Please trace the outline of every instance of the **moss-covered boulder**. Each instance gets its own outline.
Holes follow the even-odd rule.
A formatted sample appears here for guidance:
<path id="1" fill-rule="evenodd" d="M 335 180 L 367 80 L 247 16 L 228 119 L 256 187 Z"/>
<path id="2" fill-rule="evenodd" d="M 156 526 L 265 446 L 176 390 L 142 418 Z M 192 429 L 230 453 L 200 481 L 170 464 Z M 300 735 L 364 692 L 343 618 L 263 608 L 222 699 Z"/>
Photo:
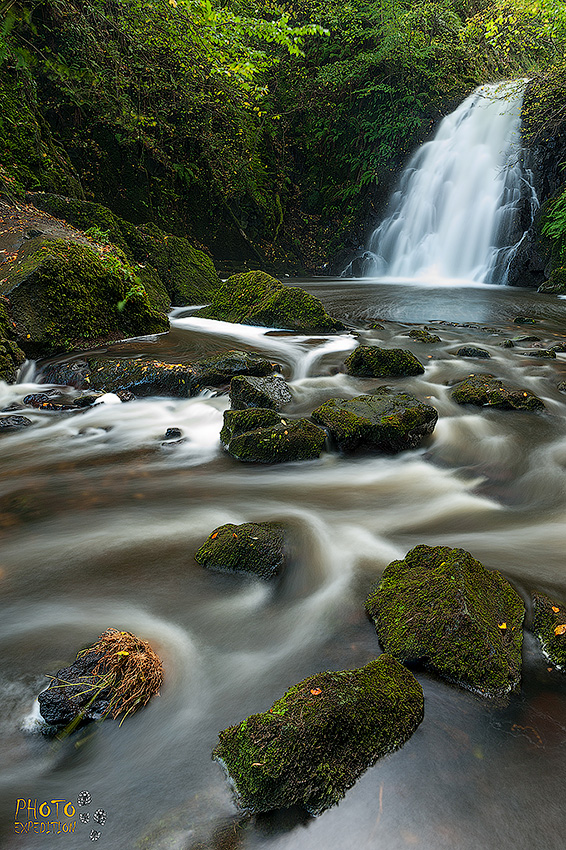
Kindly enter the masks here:
<path id="1" fill-rule="evenodd" d="M 416 341 L 428 344 L 436 344 L 441 342 L 441 338 L 435 334 L 431 334 L 427 328 L 415 328 L 410 330 L 407 334 L 410 338 Z"/>
<path id="2" fill-rule="evenodd" d="M 403 560 L 394 561 L 387 566 L 380 581 L 371 591 L 366 601 L 366 609 L 374 624 L 384 650 L 403 662 L 420 662 L 450 681 L 486 696 L 502 696 L 519 687 L 521 670 L 522 626 L 525 611 L 521 598 L 501 574 L 487 570 L 466 550 L 422 545 L 410 551 Z"/>
<path id="3" fill-rule="evenodd" d="M 239 460 L 246 462 L 275 463 L 316 459 L 322 454 L 326 441 L 326 432 L 306 419 L 293 420 L 283 417 L 270 409 L 250 409 L 241 410 L 229 410 L 224 413 L 224 423 L 220 435 L 221 441 L 230 455 Z"/>
<path id="4" fill-rule="evenodd" d="M 233 378 L 230 385 L 230 396 L 232 409 L 259 408 L 270 408 L 276 410 L 281 409 L 292 400 L 292 395 L 284 379 L 278 376 L 256 377 L 242 375 Z"/>
<path id="5" fill-rule="evenodd" d="M 36 238 L 28 241 L 18 254 L 18 260 L 9 273 L 2 290 L 9 300 L 11 316 L 15 322 L 18 341 L 28 356 L 35 357 L 47 356 L 109 340 L 165 332 L 170 327 L 166 315 L 153 309 L 133 269 L 113 255 L 102 255 L 94 249 L 77 242 Z"/>
<path id="6" fill-rule="evenodd" d="M 409 376 L 424 373 L 424 367 L 411 351 L 402 349 L 385 349 L 374 346 L 366 346 L 362 345 L 355 349 L 345 361 L 346 372 L 350 375 L 363 378 Z"/>
<path id="7" fill-rule="evenodd" d="M 504 410 L 519 409 L 532 410 L 532 411 L 544 409 L 544 402 L 529 390 L 509 386 L 499 379 L 491 375 L 470 375 L 468 378 L 454 386 L 451 392 L 452 399 L 459 404 L 465 405 L 486 406 Z"/>
<path id="8" fill-rule="evenodd" d="M 255 813 L 299 805 L 315 816 L 338 802 L 363 773 L 381 757 L 401 747 L 411 736 L 422 720 L 424 703 L 421 687 L 409 671 L 389 655 L 382 655 L 362 668 L 337 672 L 323 672 L 307 678 L 287 691 L 268 711 L 250 716 L 244 721 L 221 732 L 213 756 L 226 769 L 240 806 L 245 812 Z"/>
<path id="9" fill-rule="evenodd" d="M 285 562 L 285 531 L 281 525 L 271 522 L 260 522 L 262 523 L 227 524 L 215 529 L 195 554 L 195 560 L 207 568 L 233 572 L 244 572 L 253 574 L 264 579 L 271 579 L 283 569 Z"/>
<path id="10" fill-rule="evenodd" d="M 281 366 L 256 353 L 239 350 L 231 350 L 224 353 L 200 359 L 191 364 L 193 385 L 196 390 L 207 387 L 226 387 L 231 384 L 232 379 L 237 376 L 264 377 L 281 370 Z"/>
<path id="11" fill-rule="evenodd" d="M 486 350 L 479 348 L 471 346 L 467 346 L 459 348 L 455 356 L 463 357 L 467 357 L 485 359 L 490 359 L 490 354 Z"/>
<path id="12" fill-rule="evenodd" d="M 372 395 L 362 395 L 350 400 L 335 398 L 329 400 L 311 413 L 313 420 L 327 429 L 341 451 L 348 452 L 371 449 L 389 453 L 393 453 L 417 447 L 425 437 L 432 433 L 438 419 L 437 411 L 432 407 L 421 402 L 411 395 L 386 387 L 380 387 Z"/>
<path id="13" fill-rule="evenodd" d="M 37 207 L 65 220 L 84 231 L 92 232 L 94 238 L 107 237 L 110 242 L 122 249 L 130 262 L 151 265 L 146 271 L 147 278 L 144 282 L 146 289 L 164 287 L 172 304 L 179 305 L 202 303 L 210 298 L 221 282 L 208 255 L 196 248 L 185 238 L 166 233 L 153 223 L 136 225 L 121 218 L 103 205 L 51 194 L 33 194 L 29 197 Z M 151 283 L 152 273 L 156 280 Z"/>
<path id="14" fill-rule="evenodd" d="M 544 653 L 552 664 L 562 670 L 566 670 L 566 604 L 552 600 L 547 596 L 540 593 L 533 593 L 532 597 L 533 607 L 533 630 L 539 639 Z"/>
<path id="15" fill-rule="evenodd" d="M 215 293 L 211 304 L 194 314 L 201 317 L 249 325 L 272 327 L 292 330 L 304 333 L 329 333 L 345 330 L 345 325 L 329 316 L 318 299 L 309 293 L 297 287 L 289 287 L 262 271 L 253 271 L 234 275 L 227 279 Z"/>
<path id="16" fill-rule="evenodd" d="M 16 379 L 19 368 L 25 360 L 25 355 L 16 342 L 16 335 L 15 324 L 8 314 L 6 304 L 0 301 L 0 381 L 4 381 L 8 383 L 13 383 Z"/>

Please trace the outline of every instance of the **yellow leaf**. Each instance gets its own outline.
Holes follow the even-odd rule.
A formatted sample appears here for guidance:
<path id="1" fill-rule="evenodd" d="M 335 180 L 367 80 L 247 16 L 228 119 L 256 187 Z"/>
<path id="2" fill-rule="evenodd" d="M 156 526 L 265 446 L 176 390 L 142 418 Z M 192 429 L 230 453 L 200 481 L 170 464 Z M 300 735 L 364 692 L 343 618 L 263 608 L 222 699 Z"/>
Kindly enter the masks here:
<path id="1" fill-rule="evenodd" d="M 498 624 L 498 626 L 501 630 L 505 630 L 507 629 L 507 625 L 506 622 L 502 622 L 504 623 Z"/>
<path id="2" fill-rule="evenodd" d="M 554 630 L 555 635 L 562 635 L 566 634 L 566 624 L 562 624 L 562 625 L 557 626 Z"/>
<path id="3" fill-rule="evenodd" d="M 558 607 L 552 606 L 552 611 L 555 613 L 559 613 L 560 609 Z"/>

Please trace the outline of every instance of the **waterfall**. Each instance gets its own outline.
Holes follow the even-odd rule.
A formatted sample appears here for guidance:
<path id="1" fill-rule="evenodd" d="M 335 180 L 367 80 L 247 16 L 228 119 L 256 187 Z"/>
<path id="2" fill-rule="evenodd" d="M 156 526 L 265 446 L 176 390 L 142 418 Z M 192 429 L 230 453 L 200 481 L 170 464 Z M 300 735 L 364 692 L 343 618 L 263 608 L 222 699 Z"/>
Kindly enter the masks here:
<path id="1" fill-rule="evenodd" d="M 521 111 L 525 80 L 509 83 L 484 85 L 471 94 L 456 110 L 442 121 L 433 140 L 421 146 L 413 156 L 402 176 L 399 187 L 391 199 L 387 217 L 371 236 L 368 250 L 362 259 L 362 275 L 426 280 L 456 279 L 482 283 L 505 283 L 510 260 L 525 231 L 530 225 L 538 204 L 530 172 L 523 163 L 520 136 Z"/>

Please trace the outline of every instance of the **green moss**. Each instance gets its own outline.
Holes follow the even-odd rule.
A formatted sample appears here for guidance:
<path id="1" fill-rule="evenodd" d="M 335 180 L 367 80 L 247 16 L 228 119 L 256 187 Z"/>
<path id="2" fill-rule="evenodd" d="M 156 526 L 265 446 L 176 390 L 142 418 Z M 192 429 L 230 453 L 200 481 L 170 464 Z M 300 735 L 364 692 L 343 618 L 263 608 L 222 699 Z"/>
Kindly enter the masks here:
<path id="1" fill-rule="evenodd" d="M 552 600 L 543 594 L 534 593 L 532 597 L 534 618 L 533 619 L 533 630 L 539 639 L 544 653 L 551 663 L 562 670 L 566 670 L 566 607 L 563 603 Z"/>
<path id="2" fill-rule="evenodd" d="M 424 367 L 411 351 L 402 349 L 384 349 L 374 346 L 366 346 L 362 345 L 355 349 L 345 361 L 346 372 L 351 375 L 357 377 L 410 376 L 424 373 Z"/>
<path id="3" fill-rule="evenodd" d="M 326 441 L 326 433 L 307 419 L 291 420 L 282 417 L 271 409 L 249 408 L 241 410 L 229 410 L 224 413 L 224 423 L 220 435 L 221 441 L 232 456 L 241 461 L 248 462 L 273 463 L 317 459 L 324 449 Z"/>
<path id="4" fill-rule="evenodd" d="M 143 289 L 132 288 L 131 279 L 135 279 L 135 271 L 120 262 L 109 264 L 93 248 L 74 242 L 35 239 L 28 242 L 22 250 L 5 286 L 5 291 L 9 296 L 11 313 L 15 321 L 19 341 L 26 353 L 31 357 L 45 356 L 86 346 L 97 341 L 164 332 L 168 329 L 168 321 L 165 315 L 153 310 Z"/>
<path id="5" fill-rule="evenodd" d="M 329 333 L 346 329 L 344 325 L 329 316 L 318 299 L 298 287 L 287 287 L 263 271 L 253 271 L 231 276 L 215 293 L 211 304 L 198 312 L 197 316 L 244 324 L 288 329 L 306 333 Z"/>
<path id="6" fill-rule="evenodd" d="M 500 696 L 518 688 L 520 682 L 522 634 L 524 607 L 522 600 L 500 573 L 488 571 L 465 550 L 421 545 L 410 551 L 404 559 L 390 563 L 366 600 L 366 610 L 374 622 L 381 642 L 385 650 L 403 662 L 421 662 L 447 679 L 486 696 Z"/>
<path id="7" fill-rule="evenodd" d="M 261 523 L 227 524 L 215 529 L 195 554 L 195 561 L 208 568 L 239 572 L 248 572 L 265 579 L 273 578 L 283 568 L 285 561 L 285 533 L 283 527 L 276 523 L 265 522 Z"/>
<path id="8" fill-rule="evenodd" d="M 437 334 L 432 334 L 426 329 L 417 329 L 415 328 L 408 332 L 408 336 L 413 339 L 420 342 L 430 344 L 435 344 L 441 342 L 441 338 Z"/>
<path id="9" fill-rule="evenodd" d="M 254 813 L 301 804 L 312 814 L 318 814 L 339 801 L 364 771 L 379 758 L 403 745 L 418 727 L 423 715 L 424 701 L 420 685 L 405 668 L 388 655 L 382 655 L 361 669 L 336 672 L 324 672 L 309 677 L 288 690 L 268 711 L 250 716 L 244 721 L 221 732 L 213 756 L 224 765 L 234 786 L 239 805 L 245 810 Z"/>
<path id="10" fill-rule="evenodd" d="M 121 391 L 132 392 L 136 397 L 159 396 L 166 396 L 187 398 L 191 393 L 191 374 L 190 367 L 180 364 L 171 364 L 153 360 L 98 360 L 90 359 L 88 363 L 88 371 L 83 374 L 83 387 L 115 393 Z"/>
<path id="11" fill-rule="evenodd" d="M 12 384 L 16 379 L 19 368 L 25 359 L 25 354 L 19 347 L 15 341 L 16 337 L 15 325 L 8 313 L 6 304 L 0 302 L 0 381 L 5 381 Z"/>
<path id="12" fill-rule="evenodd" d="M 224 412 L 223 423 L 223 427 L 220 433 L 220 440 L 226 447 L 233 438 L 241 434 L 267 426 L 273 426 L 282 424 L 286 421 L 277 413 L 271 409 L 251 408 L 252 409 L 232 410 L 228 410 Z"/>
<path id="13" fill-rule="evenodd" d="M 400 393 L 386 387 L 380 387 L 371 395 L 362 395 L 350 400 L 338 399 L 331 399 L 312 412 L 312 419 L 327 428 L 341 451 L 349 452 L 366 449 L 374 449 L 385 452 L 392 453 L 413 448 L 419 445 L 424 437 L 432 433 L 438 418 L 437 410 L 406 393 Z"/>
<path id="14" fill-rule="evenodd" d="M 237 350 L 232 350 L 224 353 L 200 359 L 192 365 L 193 373 L 193 384 L 196 389 L 208 386 L 223 386 L 229 384 L 234 376 L 244 375 L 262 377 L 282 369 L 279 365 L 259 355 L 252 352 Z"/>
<path id="15" fill-rule="evenodd" d="M 566 267 L 560 266 L 552 271 L 549 279 L 539 287 L 538 292 L 550 294 L 566 294 Z"/>
<path id="16" fill-rule="evenodd" d="M 544 402 L 528 390 L 507 386 L 500 380 L 491 375 L 470 375 L 467 379 L 455 386 L 451 393 L 451 398 L 459 404 L 469 404 L 477 406 L 488 406 L 500 409 L 516 409 L 539 410 L 544 408 Z"/>

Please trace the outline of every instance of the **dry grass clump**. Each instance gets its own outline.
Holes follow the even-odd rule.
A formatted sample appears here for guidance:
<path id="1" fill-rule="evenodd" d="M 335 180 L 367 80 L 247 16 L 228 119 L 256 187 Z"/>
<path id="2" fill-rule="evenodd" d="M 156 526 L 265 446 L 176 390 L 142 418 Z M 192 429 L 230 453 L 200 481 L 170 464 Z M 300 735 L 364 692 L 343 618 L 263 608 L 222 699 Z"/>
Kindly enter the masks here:
<path id="1" fill-rule="evenodd" d="M 123 715 L 122 720 L 127 716 L 146 704 L 153 695 L 157 694 L 163 681 L 163 664 L 147 642 L 130 633 L 108 628 L 93 645 L 78 654 L 77 659 L 91 652 L 101 656 L 93 670 L 94 685 L 99 692 L 109 690 L 111 697 L 107 713 L 114 718 Z"/>

